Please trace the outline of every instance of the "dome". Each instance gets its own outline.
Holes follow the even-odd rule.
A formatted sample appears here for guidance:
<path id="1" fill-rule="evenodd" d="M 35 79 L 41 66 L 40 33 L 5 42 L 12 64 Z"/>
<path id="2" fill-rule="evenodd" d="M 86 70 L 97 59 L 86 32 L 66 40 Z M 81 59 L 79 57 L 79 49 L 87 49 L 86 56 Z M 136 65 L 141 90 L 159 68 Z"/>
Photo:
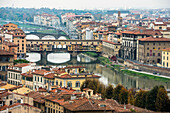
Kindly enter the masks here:
<path id="1" fill-rule="evenodd" d="M 31 39 L 35 40 L 40 39 L 38 36 L 34 35 L 26 35 L 26 39 Z"/>
<path id="2" fill-rule="evenodd" d="M 66 40 L 68 39 L 64 36 L 61 36 L 57 39 L 60 40 Z"/>

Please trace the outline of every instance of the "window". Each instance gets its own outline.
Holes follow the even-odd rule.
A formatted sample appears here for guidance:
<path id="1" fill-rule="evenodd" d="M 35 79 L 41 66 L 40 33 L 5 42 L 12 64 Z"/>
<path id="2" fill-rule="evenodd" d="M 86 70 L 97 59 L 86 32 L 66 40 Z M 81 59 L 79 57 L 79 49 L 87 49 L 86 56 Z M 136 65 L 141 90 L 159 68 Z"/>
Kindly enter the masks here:
<path id="1" fill-rule="evenodd" d="M 39 81 L 39 76 L 38 78 L 38 83 Z"/>
<path id="2" fill-rule="evenodd" d="M 165 62 L 163 62 L 163 66 L 165 66 Z"/>
<path id="3" fill-rule="evenodd" d="M 149 50 L 149 47 L 146 49 Z"/>
<path id="4" fill-rule="evenodd" d="M 60 81 L 60 86 L 62 86 L 62 81 Z"/>
<path id="5" fill-rule="evenodd" d="M 80 87 L 80 82 L 78 81 L 76 81 L 75 87 Z"/>
<path id="6" fill-rule="evenodd" d="M 153 51 L 155 48 L 156 47 L 153 47 Z"/>
<path id="7" fill-rule="evenodd" d="M 36 75 L 34 78 L 36 82 Z"/>
<path id="8" fill-rule="evenodd" d="M 52 86 L 54 86 L 54 81 L 52 81 Z"/>
<path id="9" fill-rule="evenodd" d="M 168 61 L 168 57 L 167 55 L 167 59 Z"/>
<path id="10" fill-rule="evenodd" d="M 155 43 L 152 44 L 155 45 Z"/>
<path id="11" fill-rule="evenodd" d="M 168 64 L 167 62 L 167 66 L 168 68 Z"/>
<path id="12" fill-rule="evenodd" d="M 147 56 L 149 56 L 149 53 L 147 53 Z"/>
<path id="13" fill-rule="evenodd" d="M 163 60 L 165 60 L 165 56 L 163 56 Z"/>
<path id="14" fill-rule="evenodd" d="M 152 62 L 154 63 L 156 61 L 153 60 Z"/>
<path id="15" fill-rule="evenodd" d="M 160 53 L 158 53 L 158 56 L 160 56 Z"/>
<path id="16" fill-rule="evenodd" d="M 153 53 L 153 56 L 155 56 L 155 53 Z"/>
<path id="17" fill-rule="evenodd" d="M 56 85 L 58 85 L 58 80 L 56 80 Z"/>
<path id="18" fill-rule="evenodd" d="M 41 76 L 41 83 L 43 81 Z"/>

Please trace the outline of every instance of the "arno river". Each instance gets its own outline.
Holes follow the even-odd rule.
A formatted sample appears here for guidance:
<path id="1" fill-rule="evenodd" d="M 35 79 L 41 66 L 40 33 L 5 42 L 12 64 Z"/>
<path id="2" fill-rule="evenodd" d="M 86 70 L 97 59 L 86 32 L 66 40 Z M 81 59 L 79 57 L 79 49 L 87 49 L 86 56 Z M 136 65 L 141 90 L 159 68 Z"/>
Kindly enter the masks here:
<path id="1" fill-rule="evenodd" d="M 104 83 L 105 84 L 111 84 L 115 86 L 118 84 L 121 84 L 128 88 L 135 88 L 150 89 L 157 85 L 163 85 L 167 88 L 170 89 L 170 83 L 160 81 L 152 80 L 154 79 L 149 79 L 145 77 L 136 77 L 120 73 L 106 67 L 95 61 L 92 61 L 90 58 L 80 55 L 77 56 L 77 59 L 75 58 L 70 59 L 70 57 L 69 53 L 54 53 L 48 54 L 47 59 L 46 61 L 41 59 L 41 55 L 37 53 L 27 53 L 28 56 L 30 56 L 26 59 L 32 62 L 36 62 L 38 66 L 39 65 L 43 65 L 58 66 L 75 65 L 79 65 L 86 66 L 87 70 L 101 76 L 100 81 Z"/>

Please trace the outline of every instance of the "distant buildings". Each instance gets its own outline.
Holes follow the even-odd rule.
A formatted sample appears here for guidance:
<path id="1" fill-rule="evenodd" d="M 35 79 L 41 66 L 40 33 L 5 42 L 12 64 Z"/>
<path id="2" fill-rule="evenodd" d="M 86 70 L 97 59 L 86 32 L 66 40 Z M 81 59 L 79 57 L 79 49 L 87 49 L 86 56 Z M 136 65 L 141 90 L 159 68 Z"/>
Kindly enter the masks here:
<path id="1" fill-rule="evenodd" d="M 42 13 L 44 14 L 36 15 L 34 17 L 34 22 L 35 24 L 49 26 L 54 27 L 58 27 L 60 24 L 60 18 L 54 15 L 46 14 L 48 13 Z"/>

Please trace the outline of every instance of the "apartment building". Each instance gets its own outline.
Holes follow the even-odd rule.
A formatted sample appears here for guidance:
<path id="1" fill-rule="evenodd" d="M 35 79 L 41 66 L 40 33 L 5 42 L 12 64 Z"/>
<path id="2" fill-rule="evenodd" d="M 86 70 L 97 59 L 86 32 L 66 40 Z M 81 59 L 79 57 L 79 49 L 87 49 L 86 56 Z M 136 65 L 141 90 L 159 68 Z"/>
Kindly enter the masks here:
<path id="1" fill-rule="evenodd" d="M 170 68 L 170 48 L 165 48 L 167 49 L 163 49 L 162 52 L 162 67 L 169 68 Z M 169 45 L 169 47 L 170 47 L 170 46 Z"/>
<path id="2" fill-rule="evenodd" d="M 46 13 L 42 13 L 44 14 L 36 15 L 34 17 L 34 23 L 36 24 L 48 26 L 54 27 L 58 27 L 60 25 L 60 21 L 59 17 L 58 17 L 55 15 L 48 14 Z"/>
<path id="3" fill-rule="evenodd" d="M 18 64 L 8 67 L 7 78 L 7 82 L 11 84 L 16 85 L 22 84 L 22 75 L 20 74 L 25 73 L 28 71 L 32 70 L 34 68 L 35 64 L 27 63 L 29 64 L 25 63 L 21 63 L 23 64 Z"/>
<path id="4" fill-rule="evenodd" d="M 170 39 L 166 38 L 159 38 L 149 37 L 145 37 L 147 38 L 138 39 L 137 44 L 137 60 L 142 63 L 155 64 L 157 63 L 162 64 L 162 54 L 161 50 L 165 49 L 170 47 Z"/>
<path id="5" fill-rule="evenodd" d="M 0 79 L 3 81 L 7 81 L 7 73 L 8 67 L 13 65 L 14 57 L 15 53 L 9 51 L 3 50 L 0 49 Z"/>
<path id="6" fill-rule="evenodd" d="M 144 38 L 149 36 L 151 36 L 147 34 L 140 31 L 124 31 L 120 32 L 122 33 L 122 45 L 121 52 L 120 56 L 125 59 L 127 59 L 136 60 L 137 50 L 137 40 L 141 38 Z"/>
<path id="7" fill-rule="evenodd" d="M 1 30 L 1 35 L 6 38 L 4 39 L 10 42 L 12 42 L 17 45 L 17 57 L 25 57 L 26 53 L 26 40 L 25 36 L 26 36 L 24 32 L 24 31 L 19 28 L 18 29 L 18 25 L 11 23 L 10 23 L 3 25 L 3 28 Z"/>

